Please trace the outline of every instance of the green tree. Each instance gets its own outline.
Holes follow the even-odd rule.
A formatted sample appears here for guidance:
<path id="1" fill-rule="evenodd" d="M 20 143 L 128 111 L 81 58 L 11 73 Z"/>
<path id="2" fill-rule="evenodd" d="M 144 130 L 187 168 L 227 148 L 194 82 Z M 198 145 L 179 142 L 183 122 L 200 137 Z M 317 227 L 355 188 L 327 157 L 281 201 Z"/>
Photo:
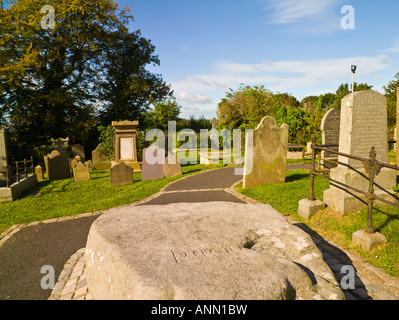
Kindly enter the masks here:
<path id="1" fill-rule="evenodd" d="M 337 90 L 336 93 L 336 97 L 334 102 L 332 106 L 337 109 L 341 111 L 341 101 L 344 97 L 352 92 L 351 85 L 349 84 L 341 84 Z M 362 83 L 360 84 L 354 83 L 354 91 L 357 92 L 355 91 L 371 90 L 373 86 L 371 84 L 371 86 L 366 83 Z"/>
<path id="2" fill-rule="evenodd" d="M 181 111 L 181 107 L 178 104 L 175 99 L 169 99 L 165 101 L 159 102 L 155 104 L 154 108 L 145 114 L 145 124 L 147 129 L 151 129 L 154 128 L 166 131 L 168 130 L 168 121 L 178 121 L 179 119 L 178 117 Z"/>
<path id="3" fill-rule="evenodd" d="M 111 45 L 104 43 L 102 44 L 106 57 L 102 70 L 103 76 L 99 86 L 99 94 L 98 99 L 105 102 L 99 111 L 99 116 L 101 123 L 105 125 L 114 121 L 118 121 L 124 119 L 139 120 L 140 123 L 144 121 L 143 115 L 149 108 L 151 103 L 156 103 L 172 96 L 172 92 L 169 86 L 164 82 L 160 76 L 150 72 L 145 68 L 147 64 L 158 65 L 160 64 L 158 56 L 154 54 L 155 46 L 151 44 L 150 40 L 141 37 L 140 31 L 135 31 L 130 33 L 123 27 L 112 33 L 115 42 Z"/>
<path id="4" fill-rule="evenodd" d="M 397 89 L 399 86 L 399 73 L 395 74 L 395 79 L 391 81 L 385 86 L 383 88 L 385 92 L 385 96 L 387 100 L 388 125 L 392 132 L 396 126 L 397 94 Z"/>

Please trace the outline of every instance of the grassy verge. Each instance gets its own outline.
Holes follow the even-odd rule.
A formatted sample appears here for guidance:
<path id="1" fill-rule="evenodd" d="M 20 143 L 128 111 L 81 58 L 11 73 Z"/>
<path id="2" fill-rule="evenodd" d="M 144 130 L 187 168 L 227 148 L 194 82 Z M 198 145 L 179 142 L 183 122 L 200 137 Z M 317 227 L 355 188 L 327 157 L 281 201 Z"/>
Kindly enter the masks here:
<path id="1" fill-rule="evenodd" d="M 78 182 L 74 182 L 72 178 L 54 181 L 44 180 L 38 183 L 36 187 L 28 192 L 36 191 L 39 192 L 36 196 L 28 196 L 22 197 L 13 202 L 0 203 L 0 233 L 6 230 L 13 225 L 56 218 L 109 209 L 144 199 L 160 191 L 165 185 L 182 177 L 180 176 L 170 178 L 147 181 L 141 181 L 141 172 L 134 173 L 134 183 L 122 186 L 109 187 L 110 175 L 109 171 L 91 171 L 91 180 Z M 193 174 L 206 167 L 205 165 L 182 166 L 183 176 Z M 216 168 L 216 166 L 206 166 L 209 168 Z"/>
<path id="2" fill-rule="evenodd" d="M 394 207 L 378 207 L 374 209 L 373 216 L 373 223 L 378 232 L 386 236 L 389 243 L 385 246 L 377 248 L 370 252 L 367 252 L 360 247 L 353 244 L 351 240 L 353 231 L 354 232 L 365 228 L 367 220 L 367 209 L 365 209 L 342 216 L 327 209 L 320 211 L 309 220 L 305 220 L 297 214 L 298 205 L 298 201 L 308 197 L 309 189 L 309 172 L 301 170 L 291 170 L 287 172 L 285 184 L 264 185 L 252 188 L 242 189 L 242 185 L 237 186 L 237 191 L 247 196 L 255 199 L 263 203 L 271 204 L 275 209 L 299 222 L 305 224 L 323 236 L 335 242 L 345 248 L 357 253 L 370 263 L 383 269 L 389 274 L 399 277 L 399 209 Z M 329 187 L 329 181 L 316 176 L 315 185 L 315 195 L 317 199 L 323 200 L 323 191 Z"/>

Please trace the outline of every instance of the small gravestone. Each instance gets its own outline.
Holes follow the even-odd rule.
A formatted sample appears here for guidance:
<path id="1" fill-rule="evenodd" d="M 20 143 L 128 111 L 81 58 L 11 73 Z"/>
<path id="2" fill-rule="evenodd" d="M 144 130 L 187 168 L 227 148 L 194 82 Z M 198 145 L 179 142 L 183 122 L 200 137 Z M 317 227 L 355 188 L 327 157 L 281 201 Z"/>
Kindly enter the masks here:
<path id="1" fill-rule="evenodd" d="M 83 146 L 79 144 L 75 144 L 72 148 L 72 153 L 73 157 L 79 156 L 80 157 L 82 162 L 86 161 L 85 160 L 85 153 L 84 148 Z"/>
<path id="2" fill-rule="evenodd" d="M 246 188 L 258 186 L 263 184 L 284 183 L 285 181 L 288 137 L 288 124 L 283 124 L 280 128 L 273 117 L 264 117 L 253 133 L 253 140 L 248 134 L 246 141 L 243 187 Z"/>
<path id="3" fill-rule="evenodd" d="M 172 155 L 169 155 L 165 160 L 165 164 L 162 166 L 163 172 L 165 178 L 172 177 L 180 175 L 182 175 L 182 171 L 180 163 L 178 158 Z"/>
<path id="4" fill-rule="evenodd" d="M 375 146 L 376 157 L 378 161 L 389 164 L 388 147 L 387 110 L 386 99 L 384 95 L 372 90 L 356 92 L 348 95 L 342 99 L 341 114 L 339 148 L 339 152 L 363 158 L 369 159 L 371 148 Z M 366 196 L 347 189 L 343 186 L 331 183 L 330 188 L 324 191 L 323 197 L 324 201 L 332 210 L 343 214 L 359 210 L 367 206 L 367 201 Z M 337 168 L 332 169 L 330 173 L 330 177 L 335 180 L 363 191 L 367 192 L 369 187 L 368 175 L 362 162 L 339 155 L 338 160 L 339 164 Z M 396 173 L 393 169 L 383 168 L 375 179 L 374 189 L 377 196 L 387 200 L 395 202 L 392 187 L 396 185 Z M 377 204 L 383 205 L 383 202 L 376 201 Z"/>
<path id="5" fill-rule="evenodd" d="M 57 150 L 53 150 L 50 155 L 47 156 L 47 162 L 45 158 L 45 160 L 47 163 L 47 173 L 49 180 L 56 180 L 68 178 L 70 177 L 70 169 L 68 159 L 65 152 L 61 152 L 61 153 Z"/>
<path id="6" fill-rule="evenodd" d="M 73 171 L 74 180 L 75 182 L 82 181 L 90 180 L 90 171 L 88 166 L 79 161 L 72 167 Z"/>
<path id="7" fill-rule="evenodd" d="M 110 186 L 120 186 L 134 182 L 133 181 L 133 176 L 134 170 L 123 162 L 119 162 L 121 163 L 117 164 L 111 168 L 110 173 Z"/>
<path id="8" fill-rule="evenodd" d="M 35 167 L 35 172 L 37 179 L 37 180 L 41 181 L 39 180 L 43 180 L 43 171 L 41 166 L 39 165 Z"/>
<path id="9" fill-rule="evenodd" d="M 143 149 L 142 164 L 142 181 L 160 179 L 164 178 L 163 166 L 165 163 L 165 150 L 153 145 L 148 148 Z"/>
<path id="10" fill-rule="evenodd" d="M 324 145 L 335 145 L 337 146 L 326 147 L 334 151 L 338 151 L 339 140 L 340 122 L 340 111 L 333 108 L 328 111 L 323 118 L 321 123 L 322 143 Z M 323 160 L 321 161 L 322 167 L 332 169 L 338 165 L 328 161 L 333 161 L 338 162 L 338 155 L 330 152 L 322 151 L 321 154 L 322 159 L 326 159 L 327 161 Z"/>

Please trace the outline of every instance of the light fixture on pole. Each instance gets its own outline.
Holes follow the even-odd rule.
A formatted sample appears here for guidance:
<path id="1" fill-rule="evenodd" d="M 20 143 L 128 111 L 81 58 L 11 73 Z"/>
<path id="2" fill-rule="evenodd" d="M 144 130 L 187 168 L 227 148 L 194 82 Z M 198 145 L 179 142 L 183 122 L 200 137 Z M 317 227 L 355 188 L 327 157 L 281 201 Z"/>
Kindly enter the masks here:
<path id="1" fill-rule="evenodd" d="M 357 67 L 356 65 L 352 65 L 351 67 L 352 75 L 352 94 L 354 91 L 354 75 L 356 71 Z"/>

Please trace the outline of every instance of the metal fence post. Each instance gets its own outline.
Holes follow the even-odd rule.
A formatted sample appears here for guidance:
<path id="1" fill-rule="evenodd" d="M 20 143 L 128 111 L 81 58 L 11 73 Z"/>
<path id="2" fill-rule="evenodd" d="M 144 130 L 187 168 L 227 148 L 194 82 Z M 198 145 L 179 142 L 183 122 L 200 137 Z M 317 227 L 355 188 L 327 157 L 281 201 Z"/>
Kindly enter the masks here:
<path id="1" fill-rule="evenodd" d="M 375 232 L 375 228 L 373 227 L 372 214 L 374 201 L 376 197 L 374 190 L 374 180 L 381 170 L 382 166 L 377 163 L 376 156 L 375 147 L 373 146 L 369 154 L 370 158 L 368 161 L 363 161 L 363 164 L 368 175 L 369 182 L 369 186 L 368 191 L 366 194 L 368 209 L 367 226 L 365 231 L 370 234 Z"/>
<path id="2" fill-rule="evenodd" d="M 314 146 L 316 143 L 316 138 L 315 134 L 313 134 L 311 147 L 312 151 L 312 159 L 310 173 L 310 193 L 308 199 L 308 200 L 313 201 L 317 200 L 316 199 L 314 195 L 314 185 L 315 177 L 314 170 L 315 172 L 316 154 L 316 149 L 315 151 Z"/>

